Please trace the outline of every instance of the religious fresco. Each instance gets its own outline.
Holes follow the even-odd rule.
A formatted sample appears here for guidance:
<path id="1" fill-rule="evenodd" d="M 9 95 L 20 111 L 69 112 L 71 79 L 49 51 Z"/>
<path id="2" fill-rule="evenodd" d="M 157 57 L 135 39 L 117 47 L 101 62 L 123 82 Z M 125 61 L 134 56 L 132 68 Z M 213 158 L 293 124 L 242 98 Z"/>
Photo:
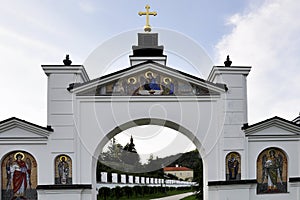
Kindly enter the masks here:
<path id="1" fill-rule="evenodd" d="M 2 191 L 1 200 L 19 200 L 24 199 L 37 200 L 37 193 L 36 189 L 37 185 L 37 163 L 34 157 L 28 153 L 23 151 L 13 151 L 3 157 L 1 166 L 2 172 L 1 176 L 2 180 Z"/>
<path id="2" fill-rule="evenodd" d="M 66 155 L 62 154 L 63 155 L 58 155 L 55 159 L 55 184 L 72 184 L 72 161 L 70 157 Z"/>
<path id="3" fill-rule="evenodd" d="M 257 194 L 276 193 L 286 193 L 287 191 L 287 166 L 288 168 L 286 154 L 281 149 L 277 148 L 269 148 L 261 152 L 257 160 Z"/>
<path id="4" fill-rule="evenodd" d="M 226 180 L 229 181 L 237 180 L 241 180 L 241 158 L 239 153 L 235 152 L 231 152 L 227 154 L 226 159 Z"/>
<path id="5" fill-rule="evenodd" d="M 135 74 L 128 77 L 123 77 L 118 80 L 113 81 L 104 85 L 96 86 L 98 87 L 78 94 L 80 96 L 134 96 L 138 95 L 143 96 L 152 95 L 173 95 L 184 96 L 199 95 L 203 95 L 218 94 L 211 91 L 210 92 L 207 88 L 198 86 L 194 84 L 189 83 L 186 81 L 181 79 L 157 72 L 154 70 L 145 70 Z"/>

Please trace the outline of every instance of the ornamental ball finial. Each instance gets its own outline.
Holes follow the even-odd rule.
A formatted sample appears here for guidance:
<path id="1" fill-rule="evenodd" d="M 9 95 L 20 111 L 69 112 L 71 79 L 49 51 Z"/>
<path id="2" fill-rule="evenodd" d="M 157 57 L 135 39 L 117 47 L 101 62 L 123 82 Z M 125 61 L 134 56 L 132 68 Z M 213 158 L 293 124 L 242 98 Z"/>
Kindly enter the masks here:
<path id="1" fill-rule="evenodd" d="M 232 63 L 232 62 L 229 57 L 229 56 L 228 54 L 225 62 L 224 61 L 225 67 L 230 67 Z"/>
<path id="2" fill-rule="evenodd" d="M 65 60 L 64 58 L 63 62 L 65 66 L 69 66 L 73 63 L 72 62 L 70 59 L 68 54 L 67 53 Z"/>

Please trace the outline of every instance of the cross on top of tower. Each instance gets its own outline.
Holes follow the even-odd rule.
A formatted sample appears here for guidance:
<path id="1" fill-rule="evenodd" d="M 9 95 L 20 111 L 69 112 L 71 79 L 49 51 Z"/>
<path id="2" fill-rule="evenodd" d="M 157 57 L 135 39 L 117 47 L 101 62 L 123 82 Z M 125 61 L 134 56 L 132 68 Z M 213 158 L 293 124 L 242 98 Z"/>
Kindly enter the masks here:
<path id="1" fill-rule="evenodd" d="M 155 11 L 151 12 L 149 11 L 150 7 L 151 6 L 147 5 L 144 7 L 146 8 L 146 12 L 140 12 L 137 14 L 141 15 L 139 16 L 146 15 L 146 25 L 144 27 L 144 31 L 147 32 L 151 32 L 151 27 L 149 23 L 149 15 L 151 15 L 156 16 L 157 14 Z"/>

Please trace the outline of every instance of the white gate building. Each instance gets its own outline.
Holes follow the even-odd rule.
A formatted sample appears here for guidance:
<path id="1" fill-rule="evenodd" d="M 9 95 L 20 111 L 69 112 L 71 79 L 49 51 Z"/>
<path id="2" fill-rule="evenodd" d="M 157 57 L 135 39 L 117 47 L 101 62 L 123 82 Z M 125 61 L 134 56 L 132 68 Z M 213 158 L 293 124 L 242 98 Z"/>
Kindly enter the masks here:
<path id="1" fill-rule="evenodd" d="M 171 128 L 187 136 L 196 146 L 203 160 L 204 198 L 208 200 L 273 199 L 300 199 L 299 143 L 300 124 L 299 117 L 292 121 L 276 117 L 251 125 L 247 125 L 247 77 L 252 67 L 234 66 L 214 66 L 206 80 L 177 70 L 166 65 L 167 56 L 163 53 L 163 46 L 158 46 L 158 33 L 138 33 L 138 46 L 132 46 L 133 53 L 130 57 L 131 66 L 110 74 L 91 80 L 82 65 L 42 65 L 43 69 L 48 78 L 47 117 L 47 128 L 16 118 L 11 118 L 0 122 L 0 142 L 2 199 L 10 199 L 15 195 L 24 196 L 29 195 L 33 198 L 44 200 L 57 199 L 95 200 L 97 194 L 96 187 L 96 171 L 97 159 L 103 147 L 112 137 L 129 128 L 144 125 L 157 125 Z M 17 192 L 17 180 L 22 178 L 13 178 L 21 168 L 27 169 L 27 191 L 23 194 Z"/>

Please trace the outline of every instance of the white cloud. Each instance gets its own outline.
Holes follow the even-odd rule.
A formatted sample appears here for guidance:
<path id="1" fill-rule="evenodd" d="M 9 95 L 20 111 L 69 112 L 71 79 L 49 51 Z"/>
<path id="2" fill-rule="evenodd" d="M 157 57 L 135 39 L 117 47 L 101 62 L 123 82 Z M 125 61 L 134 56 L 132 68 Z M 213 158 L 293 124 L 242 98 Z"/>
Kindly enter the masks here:
<path id="1" fill-rule="evenodd" d="M 229 54 L 235 66 L 240 65 L 252 65 L 252 70 L 248 77 L 248 97 L 249 121 L 253 123 L 276 115 L 291 120 L 296 117 L 300 110 L 300 83 L 300 61 L 299 57 L 300 53 L 300 41 L 299 37 L 300 33 L 300 14 L 298 10 L 300 7 L 300 1 L 288 0 L 275 0 L 271 1 L 267 0 L 258 8 L 249 10 L 247 14 L 237 14 L 231 17 L 227 23 L 234 27 L 231 33 L 223 37 L 216 47 L 216 59 L 219 63 L 223 63 L 227 54 Z"/>

